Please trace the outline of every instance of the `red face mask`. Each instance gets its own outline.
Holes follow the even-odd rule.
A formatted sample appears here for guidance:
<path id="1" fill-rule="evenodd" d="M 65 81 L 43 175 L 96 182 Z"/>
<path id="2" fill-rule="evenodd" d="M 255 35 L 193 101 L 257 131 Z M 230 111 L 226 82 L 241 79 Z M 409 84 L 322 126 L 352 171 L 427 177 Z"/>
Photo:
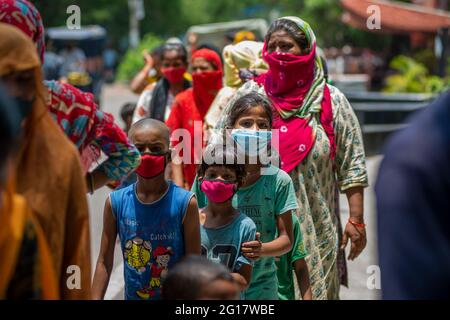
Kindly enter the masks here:
<path id="1" fill-rule="evenodd" d="M 284 94 L 288 93 L 303 96 L 307 93 L 314 79 L 315 54 L 316 52 L 314 48 L 309 54 L 299 56 L 287 53 L 274 52 L 264 57 L 270 67 L 271 80 L 267 84 L 271 87 L 269 89 L 272 94 Z"/>
<path id="2" fill-rule="evenodd" d="M 304 99 L 309 90 L 314 80 L 314 72 L 316 57 L 316 46 L 314 45 L 310 53 L 306 55 L 297 56 L 289 53 L 273 52 L 269 54 L 265 43 L 263 50 L 263 57 L 270 67 L 268 72 L 259 76 L 254 79 L 258 84 L 263 85 L 267 94 L 272 101 L 276 109 L 280 112 L 283 110 L 292 110 L 301 107 Z"/>
<path id="3" fill-rule="evenodd" d="M 220 180 L 202 180 L 200 187 L 201 191 L 205 193 L 209 201 L 217 203 L 221 203 L 225 202 L 229 200 L 235 195 L 236 189 L 235 183 L 228 182 Z"/>
<path id="4" fill-rule="evenodd" d="M 193 81 L 193 90 L 195 101 L 201 112 L 206 113 L 218 92 L 222 87 L 222 77 L 223 75 L 221 71 L 206 71 L 208 72 L 195 73 L 192 75 Z"/>
<path id="5" fill-rule="evenodd" d="M 170 67 L 168 68 L 162 68 L 161 71 L 166 79 L 172 84 L 177 83 L 179 83 L 183 81 L 185 72 L 186 72 L 186 68 L 184 67 L 179 67 L 173 68 L 175 67 Z"/>
<path id="6" fill-rule="evenodd" d="M 166 159 L 166 155 L 153 155 L 145 154 L 141 156 L 141 163 L 139 167 L 135 171 L 139 176 L 146 179 L 150 179 L 155 177 L 163 173 L 165 169 Z"/>

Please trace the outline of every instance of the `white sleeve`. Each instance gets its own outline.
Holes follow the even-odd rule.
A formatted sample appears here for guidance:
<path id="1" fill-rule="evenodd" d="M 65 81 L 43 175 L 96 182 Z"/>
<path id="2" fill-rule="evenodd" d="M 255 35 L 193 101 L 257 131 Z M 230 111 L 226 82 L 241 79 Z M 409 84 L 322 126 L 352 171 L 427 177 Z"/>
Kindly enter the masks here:
<path id="1" fill-rule="evenodd" d="M 149 117 L 149 111 L 147 106 L 149 106 L 152 98 L 153 90 L 153 86 L 152 88 L 144 90 L 140 96 L 133 114 L 132 122 L 133 124 L 138 121 L 145 118 Z"/>

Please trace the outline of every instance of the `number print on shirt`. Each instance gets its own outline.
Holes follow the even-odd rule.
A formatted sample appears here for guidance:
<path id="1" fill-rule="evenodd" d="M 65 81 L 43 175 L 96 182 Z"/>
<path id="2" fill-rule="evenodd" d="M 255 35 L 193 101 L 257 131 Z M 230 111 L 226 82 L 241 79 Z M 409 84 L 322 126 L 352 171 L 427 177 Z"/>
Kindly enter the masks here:
<path id="1" fill-rule="evenodd" d="M 219 262 L 227 266 L 231 271 L 233 268 L 234 262 L 238 253 L 237 249 L 234 245 L 224 244 L 216 244 L 212 249 L 208 251 L 208 250 L 203 244 L 201 250 L 201 254 L 205 256 L 209 259 L 214 261 Z"/>

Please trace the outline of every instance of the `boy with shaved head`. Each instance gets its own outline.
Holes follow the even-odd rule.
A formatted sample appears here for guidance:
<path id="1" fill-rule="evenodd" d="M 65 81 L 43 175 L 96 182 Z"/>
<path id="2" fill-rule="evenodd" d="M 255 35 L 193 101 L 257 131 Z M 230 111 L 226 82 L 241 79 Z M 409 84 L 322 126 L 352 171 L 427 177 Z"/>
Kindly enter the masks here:
<path id="1" fill-rule="evenodd" d="M 125 188 L 111 193 L 105 204 L 103 229 L 100 252 L 94 277 L 92 292 L 94 299 L 103 299 L 108 285 L 113 265 L 115 239 L 119 235 L 124 260 L 125 300 L 155 300 L 161 298 L 161 284 L 171 267 L 184 256 L 188 254 L 200 254 L 200 239 L 199 222 L 197 202 L 193 194 L 177 186 L 171 181 L 165 180 L 164 174 L 165 168 L 170 160 L 170 139 L 169 130 L 164 123 L 153 119 L 142 119 L 134 124 L 130 130 L 129 136 L 141 154 L 141 164 L 136 170 L 137 182 Z"/>

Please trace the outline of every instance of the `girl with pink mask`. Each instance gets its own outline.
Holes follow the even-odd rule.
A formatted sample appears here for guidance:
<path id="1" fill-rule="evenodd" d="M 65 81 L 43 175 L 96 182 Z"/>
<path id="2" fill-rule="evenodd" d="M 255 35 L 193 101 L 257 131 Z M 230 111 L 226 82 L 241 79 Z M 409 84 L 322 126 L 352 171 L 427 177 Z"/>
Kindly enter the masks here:
<path id="1" fill-rule="evenodd" d="M 237 164 L 237 158 L 233 148 L 228 148 L 222 144 L 209 145 L 205 151 L 205 156 L 198 170 L 198 181 L 201 190 L 208 199 L 208 205 L 200 211 L 202 254 L 210 260 L 221 263 L 228 268 L 232 276 L 243 292 L 250 284 L 253 265 L 252 261 L 246 257 L 241 251 L 242 244 L 250 241 L 254 241 L 256 237 L 256 224 L 243 213 L 233 207 L 232 200 L 234 195 L 243 183 L 246 173 L 244 164 Z"/>

